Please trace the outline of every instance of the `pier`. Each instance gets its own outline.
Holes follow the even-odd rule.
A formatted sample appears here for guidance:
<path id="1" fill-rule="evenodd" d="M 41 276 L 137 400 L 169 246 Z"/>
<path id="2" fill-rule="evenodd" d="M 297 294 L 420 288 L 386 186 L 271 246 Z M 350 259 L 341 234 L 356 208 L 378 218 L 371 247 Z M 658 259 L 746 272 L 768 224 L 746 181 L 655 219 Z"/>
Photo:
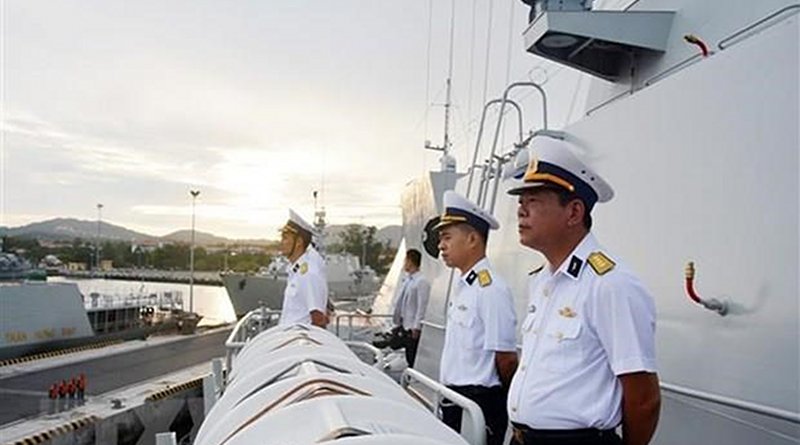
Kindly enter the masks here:
<path id="1" fill-rule="evenodd" d="M 59 271 L 56 275 L 68 278 L 85 279 L 100 279 L 119 280 L 190 284 L 190 271 L 173 271 L 141 269 L 110 269 L 112 270 L 76 271 L 68 271 L 70 270 Z M 205 285 L 222 286 L 223 283 L 220 277 L 220 272 L 194 271 L 194 283 L 200 285 Z"/>

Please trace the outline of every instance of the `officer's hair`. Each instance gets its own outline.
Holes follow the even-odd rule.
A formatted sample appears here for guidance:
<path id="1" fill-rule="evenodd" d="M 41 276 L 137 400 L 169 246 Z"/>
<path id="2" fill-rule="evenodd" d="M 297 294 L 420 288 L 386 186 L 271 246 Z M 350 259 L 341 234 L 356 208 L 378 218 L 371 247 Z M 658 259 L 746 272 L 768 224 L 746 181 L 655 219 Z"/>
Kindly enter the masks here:
<path id="1" fill-rule="evenodd" d="M 461 223 L 456 225 L 462 230 L 468 233 L 473 232 L 477 234 L 485 247 L 487 245 L 488 237 L 488 231 L 484 232 L 467 223 Z"/>
<path id="2" fill-rule="evenodd" d="M 419 250 L 415 249 L 411 248 L 413 249 L 408 249 L 406 252 L 406 259 L 408 259 L 415 267 L 419 268 L 421 264 L 421 254 Z"/>
<path id="3" fill-rule="evenodd" d="M 557 187 L 546 187 L 547 190 L 550 190 L 557 194 L 559 200 L 559 204 L 563 207 L 573 200 L 581 200 L 584 204 L 584 213 L 583 224 L 587 231 L 591 230 L 592 224 L 591 210 L 584 200 L 575 193 L 561 187 Z"/>

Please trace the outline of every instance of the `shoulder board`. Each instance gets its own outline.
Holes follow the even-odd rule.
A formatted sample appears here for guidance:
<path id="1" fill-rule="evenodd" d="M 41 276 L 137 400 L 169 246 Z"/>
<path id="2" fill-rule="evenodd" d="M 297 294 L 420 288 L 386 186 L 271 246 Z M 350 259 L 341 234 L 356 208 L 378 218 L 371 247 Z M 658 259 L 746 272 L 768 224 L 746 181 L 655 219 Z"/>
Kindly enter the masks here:
<path id="1" fill-rule="evenodd" d="M 308 269 L 308 263 L 304 262 L 300 264 L 300 269 L 299 267 L 300 274 L 304 274 L 307 273 Z"/>
<path id="2" fill-rule="evenodd" d="M 488 270 L 485 269 L 478 272 L 478 280 L 481 287 L 485 287 L 491 284 L 492 283 L 492 279 L 490 274 Z"/>
<path id="3" fill-rule="evenodd" d="M 596 274 L 601 276 L 607 273 L 613 269 L 617 264 L 601 252 L 597 251 L 598 252 L 594 252 L 588 256 L 587 261 L 595 272 Z"/>
<path id="4" fill-rule="evenodd" d="M 537 267 L 529 272 L 528 275 L 533 275 L 539 273 L 544 267 L 544 265 L 541 265 Z"/>

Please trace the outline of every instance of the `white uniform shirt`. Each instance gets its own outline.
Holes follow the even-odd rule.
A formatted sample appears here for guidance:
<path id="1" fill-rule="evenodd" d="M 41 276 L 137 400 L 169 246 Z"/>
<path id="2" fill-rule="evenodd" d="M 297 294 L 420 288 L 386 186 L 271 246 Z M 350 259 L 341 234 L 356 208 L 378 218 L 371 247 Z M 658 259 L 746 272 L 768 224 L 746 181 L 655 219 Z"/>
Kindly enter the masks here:
<path id="1" fill-rule="evenodd" d="M 320 256 L 310 245 L 305 253 L 298 258 L 294 263 L 288 266 L 288 274 L 279 326 L 299 323 L 306 324 L 311 324 L 310 312 L 316 310 L 325 313 L 327 304 L 327 284 L 325 275 L 320 262 L 314 255 Z"/>
<path id="2" fill-rule="evenodd" d="M 521 332 L 523 343 L 521 359 L 511 385 L 507 404 L 510 420 L 539 429 L 615 428 L 622 420 L 622 388 L 618 376 L 639 371 L 656 372 L 654 339 L 656 318 L 654 301 L 642 284 L 628 269 L 605 255 L 592 254 L 602 251 L 593 234 L 588 234 L 554 273 L 547 267 L 529 279 L 529 303 Z"/>
<path id="3" fill-rule="evenodd" d="M 398 294 L 393 313 L 393 321 L 396 326 L 402 326 L 405 330 L 416 329 L 421 329 L 421 322 L 425 314 L 430 294 L 430 284 L 419 270 L 411 274 L 406 276 Z"/>
<path id="4" fill-rule="evenodd" d="M 447 309 L 447 323 L 440 367 L 440 381 L 447 385 L 477 385 L 489 387 L 500 385 L 500 381 L 495 364 L 495 352 L 516 351 L 516 319 L 512 294 L 507 284 L 498 276 L 492 273 L 488 260 L 484 257 L 468 272 L 459 278 Z"/>

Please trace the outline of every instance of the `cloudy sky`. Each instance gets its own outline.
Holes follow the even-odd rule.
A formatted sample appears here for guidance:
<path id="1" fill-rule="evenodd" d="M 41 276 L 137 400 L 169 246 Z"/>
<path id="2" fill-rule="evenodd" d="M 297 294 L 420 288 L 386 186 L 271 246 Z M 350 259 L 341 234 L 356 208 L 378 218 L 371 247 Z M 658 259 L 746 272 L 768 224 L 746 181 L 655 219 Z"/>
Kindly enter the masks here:
<path id="1" fill-rule="evenodd" d="M 451 0 L 299 0 L 213 1 L 191 0 L 83 1 L 2 0 L 2 147 L 0 151 L 0 225 L 16 226 L 55 217 L 97 218 L 96 203 L 104 204 L 102 220 L 158 235 L 189 227 L 191 210 L 190 188 L 202 190 L 197 202 L 197 229 L 229 237 L 273 237 L 291 206 L 311 218 L 314 191 L 319 189 L 331 223 L 361 222 L 380 226 L 400 223 L 399 195 L 405 183 L 437 165 L 438 154 L 421 149 L 426 138 L 441 144 L 444 84 L 447 72 Z M 453 149 L 462 170 L 474 142 L 476 122 L 484 99 L 499 96 L 506 82 L 542 76 L 541 62 L 524 53 L 522 35 L 527 19 L 527 7 L 515 0 L 455 0 Z"/>

